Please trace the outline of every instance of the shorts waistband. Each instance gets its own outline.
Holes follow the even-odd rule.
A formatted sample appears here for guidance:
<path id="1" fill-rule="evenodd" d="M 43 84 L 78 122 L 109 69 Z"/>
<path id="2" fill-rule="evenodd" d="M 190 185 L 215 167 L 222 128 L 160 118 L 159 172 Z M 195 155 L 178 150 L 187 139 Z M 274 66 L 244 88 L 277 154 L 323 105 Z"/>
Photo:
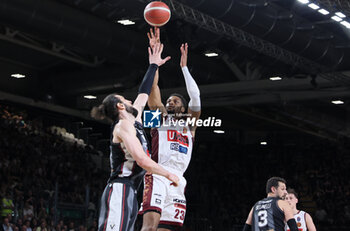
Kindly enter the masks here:
<path id="1" fill-rule="evenodd" d="M 132 187 L 135 191 L 135 187 L 134 182 L 127 178 L 116 178 L 114 179 L 109 179 L 107 183 L 109 184 L 112 183 L 122 183 Z"/>

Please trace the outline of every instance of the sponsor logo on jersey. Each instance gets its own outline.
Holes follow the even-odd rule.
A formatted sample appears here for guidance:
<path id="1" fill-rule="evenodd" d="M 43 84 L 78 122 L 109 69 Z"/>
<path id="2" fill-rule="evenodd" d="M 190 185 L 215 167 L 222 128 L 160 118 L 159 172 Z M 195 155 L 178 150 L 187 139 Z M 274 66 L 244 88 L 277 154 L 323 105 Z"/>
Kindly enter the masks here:
<path id="1" fill-rule="evenodd" d="M 186 205 L 181 204 L 177 203 L 176 204 L 175 202 L 174 207 L 186 210 Z"/>
<path id="2" fill-rule="evenodd" d="M 173 202 L 178 203 L 186 204 L 186 200 L 176 199 L 177 198 L 173 199 Z"/>
<path id="3" fill-rule="evenodd" d="M 182 146 L 177 143 L 171 143 L 170 145 L 170 149 L 176 151 L 181 152 L 179 153 L 187 154 L 188 150 L 187 148 Z"/>
<path id="4" fill-rule="evenodd" d="M 186 135 L 182 135 L 182 134 L 175 130 L 167 130 L 167 140 L 173 142 L 178 142 L 178 143 L 188 147 L 189 145 L 189 140 L 187 136 Z"/>
<path id="5" fill-rule="evenodd" d="M 161 204 L 161 200 L 157 198 L 155 200 L 156 205 L 157 204 Z"/>

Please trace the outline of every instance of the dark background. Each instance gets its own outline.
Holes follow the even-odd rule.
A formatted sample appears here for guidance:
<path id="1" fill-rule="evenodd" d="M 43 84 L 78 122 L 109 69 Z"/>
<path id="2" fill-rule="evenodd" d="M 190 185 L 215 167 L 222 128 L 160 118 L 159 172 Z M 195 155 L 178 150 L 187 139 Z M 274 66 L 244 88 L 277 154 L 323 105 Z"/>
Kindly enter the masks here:
<path id="1" fill-rule="evenodd" d="M 349 16 L 350 7 L 347 1 L 321 1 L 314 2 L 331 13 L 325 16 L 294 0 L 210 0 L 166 1 L 172 12 L 171 20 L 161 30 L 161 39 L 165 46 L 164 54 L 173 58 L 160 69 L 160 86 L 164 100 L 170 93 L 177 92 L 187 95 L 179 64 L 181 42 L 189 42 L 189 68 L 201 91 L 203 118 L 210 116 L 222 119 L 224 134 L 214 133 L 212 128 L 198 128 L 193 159 L 186 174 L 188 205 L 186 230 L 234 230 L 243 224 L 251 206 L 258 199 L 264 197 L 264 185 L 269 176 L 278 175 L 287 179 L 289 185 L 301 193 L 300 206 L 312 215 L 319 230 L 331 229 L 340 230 L 349 223 L 349 178 L 346 169 L 349 163 L 348 141 L 350 128 L 349 121 L 349 29 L 331 19 L 335 12 L 340 11 Z M 2 195 L 9 191 L 18 211 L 13 214 L 12 224 L 23 217 L 22 211 L 29 190 L 33 191 L 38 202 L 42 196 L 46 205 L 34 204 L 35 216 L 41 223 L 40 208 L 45 207 L 48 213 L 47 224 L 57 222 L 66 216 L 65 225 L 74 220 L 76 228 L 81 224 L 90 229 L 97 214 L 99 196 L 108 176 L 108 142 L 109 128 L 107 124 L 93 121 L 88 112 L 108 94 L 116 92 L 132 100 L 148 66 L 147 53 L 148 40 L 146 34 L 149 28 L 143 18 L 143 10 L 149 1 L 133 0 L 0 0 L 0 93 L 2 120 L 1 149 Z M 59 192 L 67 192 L 55 202 L 55 193 L 46 195 L 44 190 L 55 192 L 57 181 Z M 135 25 L 124 26 L 116 22 L 121 19 L 131 19 Z M 23 177 L 29 174 L 46 180 L 35 182 Z M 65 210 L 80 210 L 79 215 L 63 215 Z M 75 188 L 77 180 L 88 186 L 89 190 Z M 10 78 L 13 73 L 26 74 L 24 79 Z M 216 52 L 219 56 L 210 58 L 203 54 L 209 51 Z M 88 212 L 89 201 L 96 205 L 93 214 Z M 41 164 L 46 173 L 53 169 L 52 174 L 36 173 Z M 47 129 L 52 126 L 60 127 L 54 134 Z M 342 100 L 345 104 L 333 105 L 331 100 Z M 83 95 L 96 95 L 94 100 L 85 99 Z M 280 81 L 268 80 L 273 76 L 283 77 Z M 17 167 L 23 170 L 19 172 L 8 171 Z M 62 229 L 51 224 L 50 229 Z M 51 211 L 58 202 L 58 209 Z M 259 145 L 266 140 L 267 146 Z M 59 164 L 71 162 L 70 166 Z M 72 182 L 63 179 L 73 178 Z"/>

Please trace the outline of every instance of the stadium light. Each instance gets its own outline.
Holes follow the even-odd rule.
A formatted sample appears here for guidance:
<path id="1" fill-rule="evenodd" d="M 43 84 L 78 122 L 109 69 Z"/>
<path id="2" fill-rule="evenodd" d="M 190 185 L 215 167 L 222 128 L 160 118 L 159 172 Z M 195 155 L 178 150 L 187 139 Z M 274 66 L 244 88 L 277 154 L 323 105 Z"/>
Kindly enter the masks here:
<path id="1" fill-rule="evenodd" d="M 260 141 L 260 145 L 267 145 L 267 142 L 266 141 L 262 141 L 261 143 Z"/>
<path id="2" fill-rule="evenodd" d="M 215 130 L 212 132 L 219 134 L 224 134 L 226 132 L 222 130 Z"/>
<path id="3" fill-rule="evenodd" d="M 340 17 L 336 16 L 332 16 L 331 19 L 338 22 L 342 21 L 342 19 Z"/>
<path id="4" fill-rule="evenodd" d="M 97 97 L 93 95 L 85 95 L 84 98 L 89 99 L 96 99 Z"/>
<path id="5" fill-rule="evenodd" d="M 320 8 L 319 6 L 313 3 L 311 3 L 307 6 L 310 7 L 312 9 L 316 10 Z"/>
<path id="6" fill-rule="evenodd" d="M 332 100 L 334 101 L 330 101 L 334 104 L 339 105 L 344 104 L 344 101 L 338 100 Z"/>
<path id="7" fill-rule="evenodd" d="M 347 16 L 345 15 L 341 12 L 336 12 L 335 14 L 339 17 L 341 18 L 345 18 Z"/>
<path id="8" fill-rule="evenodd" d="M 318 9 L 318 12 L 324 15 L 328 15 L 329 13 L 330 12 L 324 9 L 320 9 L 319 11 Z"/>
<path id="9" fill-rule="evenodd" d="M 350 23 L 346 21 L 343 21 L 339 23 L 341 24 L 347 28 L 350 29 Z"/>
<path id="10" fill-rule="evenodd" d="M 120 24 L 125 25 L 131 25 L 135 24 L 135 22 L 127 19 L 125 20 L 120 20 L 116 21 Z"/>
<path id="11" fill-rule="evenodd" d="M 282 80 L 282 78 L 278 76 L 274 77 L 272 77 L 268 78 L 272 81 L 275 81 Z"/>
<path id="12" fill-rule="evenodd" d="M 210 57 L 214 57 L 218 56 L 218 54 L 214 52 L 209 52 L 205 53 L 205 56 Z"/>
<path id="13" fill-rule="evenodd" d="M 303 4 L 305 4 L 309 3 L 309 0 L 299 0 L 297 1 Z"/>
<path id="14" fill-rule="evenodd" d="M 11 77 L 19 79 L 22 78 L 23 78 L 27 77 L 23 74 L 15 73 L 17 74 L 11 74 Z"/>

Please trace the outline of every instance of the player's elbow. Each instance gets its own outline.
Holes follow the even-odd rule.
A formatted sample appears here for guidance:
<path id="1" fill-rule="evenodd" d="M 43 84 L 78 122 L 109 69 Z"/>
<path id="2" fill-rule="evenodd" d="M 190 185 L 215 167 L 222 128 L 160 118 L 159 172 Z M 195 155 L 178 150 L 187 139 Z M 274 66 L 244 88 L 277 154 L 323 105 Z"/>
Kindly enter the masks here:
<path id="1" fill-rule="evenodd" d="M 139 166 L 144 169 L 148 170 L 149 168 L 149 162 L 148 164 L 149 160 L 148 162 L 147 157 L 139 157 L 135 159 L 138 166 Z"/>
<path id="2" fill-rule="evenodd" d="M 157 110 L 155 109 L 159 108 L 159 104 L 158 106 L 157 101 L 151 101 L 153 100 L 149 101 L 151 100 L 148 101 L 148 106 L 150 109 L 151 110 Z"/>
<path id="3" fill-rule="evenodd" d="M 200 91 L 197 87 L 197 89 L 194 89 L 190 90 L 190 95 L 194 98 L 200 98 Z"/>
<path id="4" fill-rule="evenodd" d="M 148 100 L 147 104 L 149 108 L 153 108 L 155 106 L 155 102 L 153 100 L 149 99 Z"/>

